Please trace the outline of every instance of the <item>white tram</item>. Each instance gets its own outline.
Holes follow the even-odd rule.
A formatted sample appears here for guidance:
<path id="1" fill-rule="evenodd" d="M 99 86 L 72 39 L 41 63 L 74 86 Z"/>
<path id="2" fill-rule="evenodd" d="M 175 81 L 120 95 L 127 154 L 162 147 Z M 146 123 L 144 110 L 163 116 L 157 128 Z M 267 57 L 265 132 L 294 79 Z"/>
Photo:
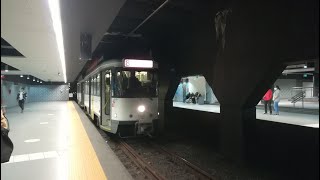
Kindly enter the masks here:
<path id="1" fill-rule="evenodd" d="M 84 108 L 93 121 L 95 121 L 96 125 L 105 131 L 116 134 L 117 133 L 121 136 L 133 136 L 142 134 L 146 134 L 150 135 L 156 131 L 159 116 L 158 107 L 158 75 L 157 71 L 158 67 L 157 63 L 151 60 L 125 59 L 121 60 L 117 59 L 107 61 L 101 64 L 77 84 L 77 96 L 78 104 Z"/>

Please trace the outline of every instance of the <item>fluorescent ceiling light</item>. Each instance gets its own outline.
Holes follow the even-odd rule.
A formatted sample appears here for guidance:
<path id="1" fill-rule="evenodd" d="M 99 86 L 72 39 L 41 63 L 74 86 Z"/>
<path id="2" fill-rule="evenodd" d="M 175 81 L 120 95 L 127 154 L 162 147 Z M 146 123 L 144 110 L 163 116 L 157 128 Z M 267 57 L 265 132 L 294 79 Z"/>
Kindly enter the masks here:
<path id="1" fill-rule="evenodd" d="M 23 75 L 20 75 L 20 77 L 23 77 Z"/>
<path id="2" fill-rule="evenodd" d="M 28 75 L 27 78 L 28 79 L 30 79 Z"/>
<path id="3" fill-rule="evenodd" d="M 62 27 L 60 11 L 60 7 L 59 0 L 48 0 L 49 4 L 49 6 L 53 23 L 54 32 L 55 32 L 58 50 L 62 67 L 64 80 L 65 84 L 67 82 L 66 73 L 65 57 L 64 48 L 63 38 Z"/>

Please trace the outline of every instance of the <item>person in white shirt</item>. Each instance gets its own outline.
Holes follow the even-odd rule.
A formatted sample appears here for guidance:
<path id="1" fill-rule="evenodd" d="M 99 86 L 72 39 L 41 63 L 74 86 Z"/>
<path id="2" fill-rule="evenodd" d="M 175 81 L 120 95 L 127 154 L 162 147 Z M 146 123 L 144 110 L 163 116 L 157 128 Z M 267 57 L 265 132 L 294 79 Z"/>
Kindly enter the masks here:
<path id="1" fill-rule="evenodd" d="M 279 110 L 280 94 L 280 89 L 278 85 L 277 84 L 274 88 L 273 98 L 274 104 L 275 115 L 279 115 Z"/>
<path id="2" fill-rule="evenodd" d="M 19 105 L 21 109 L 21 113 L 23 113 L 24 108 L 24 104 L 27 97 L 27 93 L 25 91 L 24 93 L 24 88 L 21 88 L 20 92 L 17 94 L 17 99 L 19 103 Z"/>

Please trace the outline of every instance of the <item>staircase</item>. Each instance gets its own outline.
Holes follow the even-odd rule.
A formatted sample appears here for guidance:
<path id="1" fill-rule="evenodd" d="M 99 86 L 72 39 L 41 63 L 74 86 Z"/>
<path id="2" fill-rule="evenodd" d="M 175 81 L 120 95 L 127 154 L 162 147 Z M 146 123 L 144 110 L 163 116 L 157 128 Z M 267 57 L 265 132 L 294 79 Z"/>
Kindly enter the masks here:
<path id="1" fill-rule="evenodd" d="M 302 91 L 298 93 L 289 99 L 290 102 L 294 104 L 294 108 L 295 107 L 295 103 L 299 101 L 302 101 L 302 106 L 304 101 L 305 95 L 306 94 L 305 91 Z"/>

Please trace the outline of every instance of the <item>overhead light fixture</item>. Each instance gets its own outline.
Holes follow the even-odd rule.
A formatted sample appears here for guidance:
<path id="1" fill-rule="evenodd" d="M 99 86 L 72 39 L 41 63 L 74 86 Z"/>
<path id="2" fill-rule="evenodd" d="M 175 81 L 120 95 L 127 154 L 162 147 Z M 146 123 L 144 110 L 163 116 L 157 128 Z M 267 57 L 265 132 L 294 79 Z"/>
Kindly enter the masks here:
<path id="1" fill-rule="evenodd" d="M 33 81 L 35 81 L 35 78 L 33 78 Z"/>
<path id="2" fill-rule="evenodd" d="M 305 63 L 304 68 L 307 68 L 307 65 Z"/>
<path id="3" fill-rule="evenodd" d="M 42 83 L 42 81 L 39 82 Z"/>
<path id="4" fill-rule="evenodd" d="M 23 77 L 23 75 L 20 75 L 20 77 Z"/>
<path id="5" fill-rule="evenodd" d="M 27 79 L 30 79 L 28 74 Z"/>
<path id="6" fill-rule="evenodd" d="M 39 82 L 39 79 L 37 79 L 37 82 Z"/>
<path id="7" fill-rule="evenodd" d="M 57 46 L 59 54 L 62 67 L 63 74 L 65 83 L 67 82 L 66 73 L 65 57 L 64 50 L 63 35 L 62 31 L 62 27 L 60 11 L 60 7 L 59 0 L 48 0 L 51 14 L 51 19 L 52 17 L 54 31 L 56 36 Z"/>
<path id="8" fill-rule="evenodd" d="M 6 72 L 10 71 L 8 69 L 8 65 L 5 65 L 5 72 Z"/>

